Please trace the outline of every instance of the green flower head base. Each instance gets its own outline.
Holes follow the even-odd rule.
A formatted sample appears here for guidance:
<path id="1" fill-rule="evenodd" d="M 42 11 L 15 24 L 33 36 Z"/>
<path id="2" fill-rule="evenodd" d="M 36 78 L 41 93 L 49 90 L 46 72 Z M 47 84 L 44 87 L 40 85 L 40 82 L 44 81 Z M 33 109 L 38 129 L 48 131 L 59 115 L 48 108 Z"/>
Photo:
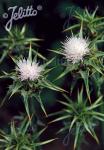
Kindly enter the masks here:
<path id="1" fill-rule="evenodd" d="M 68 36 L 64 43 L 62 43 L 63 45 L 64 54 L 67 60 L 73 62 L 71 63 L 76 63 L 80 61 L 81 60 L 83 60 L 83 58 L 88 52 L 89 54 L 89 48 L 88 47 L 89 45 L 87 40 L 81 37 L 71 36 L 73 37 L 68 38 Z"/>
<path id="2" fill-rule="evenodd" d="M 15 69 L 18 71 L 19 71 L 19 79 L 20 77 L 21 81 L 26 80 L 32 80 L 32 81 L 37 79 L 41 76 L 41 72 L 44 70 L 42 66 L 39 66 L 37 62 L 36 61 L 32 61 L 28 59 L 27 60 L 25 59 L 21 60 L 17 63 L 18 68 Z"/>

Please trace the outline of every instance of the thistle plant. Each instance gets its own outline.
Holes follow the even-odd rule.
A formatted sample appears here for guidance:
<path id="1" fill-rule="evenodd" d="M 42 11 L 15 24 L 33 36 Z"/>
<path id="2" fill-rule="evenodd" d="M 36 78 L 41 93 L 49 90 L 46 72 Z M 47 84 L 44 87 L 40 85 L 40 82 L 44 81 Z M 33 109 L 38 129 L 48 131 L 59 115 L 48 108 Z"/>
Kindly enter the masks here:
<path id="1" fill-rule="evenodd" d="M 59 133 L 63 132 L 71 136 L 71 134 L 73 134 L 75 138 L 74 143 L 74 149 L 81 149 L 81 145 L 78 144 L 79 143 L 81 144 L 81 137 L 85 137 L 83 136 L 87 131 L 99 144 L 99 141 L 95 132 L 94 129 L 98 124 L 99 121 L 104 121 L 104 114 L 99 112 L 98 113 L 98 108 L 102 105 L 104 105 L 102 101 L 102 96 L 97 99 L 92 105 L 88 105 L 88 100 L 85 99 L 83 95 L 83 90 L 80 90 L 82 91 L 78 93 L 78 96 L 76 101 L 71 100 L 67 95 L 64 95 L 64 96 L 66 100 L 60 101 L 59 102 L 65 106 L 64 109 L 56 113 L 55 114 L 56 116 L 57 114 L 57 118 L 51 122 L 63 121 L 63 128 L 59 130 L 58 134 Z M 51 114 L 51 115 L 55 115 L 53 114 L 55 113 Z"/>
<path id="2" fill-rule="evenodd" d="M 16 27 L 11 30 L 13 31 L 6 30 L 7 32 L 7 36 L 2 38 L 0 38 L 0 46 L 1 44 L 0 48 L 3 50 L 0 52 L 0 63 L 2 63 L 5 58 L 10 55 L 15 55 L 13 54 L 19 55 L 20 51 L 21 48 L 21 54 L 25 54 L 29 52 L 28 51 L 30 43 L 34 46 L 33 51 L 34 54 L 38 54 L 38 56 L 45 60 L 45 57 L 44 57 L 35 50 L 34 51 L 34 48 L 37 49 L 35 48 L 39 45 L 35 42 L 39 41 L 43 41 L 41 40 L 43 39 L 33 38 L 26 37 L 26 26 L 24 25 L 20 31 L 20 29 Z"/>
<path id="3" fill-rule="evenodd" d="M 76 24 L 71 26 L 64 30 L 64 32 L 69 32 L 73 30 L 73 32 L 77 34 L 78 32 L 76 31 L 80 30 L 80 29 L 83 24 L 84 36 L 90 37 L 90 39 L 96 41 L 97 43 L 102 42 L 104 41 L 103 39 L 104 37 L 103 32 L 104 34 L 104 17 L 100 17 L 96 15 L 98 8 L 98 6 L 92 13 L 88 11 L 87 7 L 83 12 L 79 13 L 81 12 L 76 12 L 76 15 L 75 13 L 74 17 L 77 22 Z"/>
<path id="4" fill-rule="evenodd" d="M 98 21 L 100 21 L 101 25 L 103 24 L 103 18 L 99 18 L 99 19 L 95 17 L 96 11 L 96 10 L 90 15 L 86 8 L 83 18 L 80 14 L 78 18 L 76 15 L 77 21 L 79 18 L 83 22 L 79 21 L 78 26 L 77 33 L 74 32 L 74 28 L 76 28 L 76 26 L 72 25 L 72 29 L 71 27 L 65 30 L 67 32 L 71 30 L 72 32 L 72 36 L 70 37 L 67 36 L 64 42 L 62 42 L 62 46 L 60 46 L 60 49 L 52 50 L 51 51 L 61 56 L 61 58 L 64 58 L 63 71 L 56 79 L 56 80 L 60 79 L 66 75 L 67 74 L 72 74 L 73 77 L 74 75 L 76 79 L 72 85 L 71 90 L 70 88 L 70 93 L 72 93 L 73 89 L 76 84 L 78 80 L 78 79 L 82 78 L 85 84 L 87 94 L 90 102 L 91 102 L 89 85 L 89 81 L 90 77 L 91 77 L 98 72 L 102 77 L 103 75 L 104 70 L 103 68 L 103 64 L 104 52 L 100 50 L 99 49 L 99 43 L 103 42 L 103 35 L 100 36 L 94 37 L 91 40 L 90 35 L 86 35 L 85 33 L 85 29 L 89 32 L 88 30 L 89 26 L 87 26 L 86 19 L 88 23 L 93 23 L 93 21 L 91 22 L 89 18 L 88 20 L 88 16 L 93 20 L 95 18 L 95 22 Z M 99 37 L 99 41 L 97 38 Z M 97 24 L 96 22 L 97 26 L 99 23 Z M 84 25 L 85 23 L 86 27 Z M 103 33 L 102 31 L 101 34 Z M 91 27 L 90 28 L 91 30 Z"/>
<path id="5" fill-rule="evenodd" d="M 11 126 L 9 130 L 7 132 L 3 132 L 1 129 L 0 134 L 0 149 L 11 150 L 15 150 L 13 149 L 20 150 L 40 150 L 42 145 L 48 144 L 49 143 L 53 141 L 55 139 L 51 139 L 46 141 L 39 141 L 39 139 L 41 135 L 45 130 L 44 128 L 43 130 L 36 132 L 38 131 L 34 129 L 34 131 L 32 132 L 29 131 L 29 125 L 30 127 L 28 120 L 25 118 L 18 127 L 16 126 L 15 128 L 15 123 L 13 122 L 11 122 Z"/>
<path id="6" fill-rule="evenodd" d="M 6 100 L 7 97 L 9 97 L 9 100 L 14 94 L 18 93 L 23 97 L 23 101 L 25 106 L 26 111 L 30 120 L 31 120 L 31 116 L 32 114 L 30 116 L 29 104 L 29 100 L 31 103 L 31 101 L 36 99 L 40 104 L 43 111 L 44 111 L 45 115 L 47 115 L 47 114 L 44 107 L 43 102 L 42 104 L 41 93 L 43 88 L 47 88 L 53 90 L 61 92 L 66 92 L 63 89 L 55 85 L 47 79 L 48 73 L 54 68 L 48 68 L 49 64 L 53 61 L 53 59 L 41 65 L 38 64 L 37 59 L 37 58 L 32 59 L 32 49 L 30 44 L 30 47 L 29 54 L 27 59 L 23 58 L 22 59 L 12 58 L 12 59 L 16 65 L 15 71 L 14 71 L 10 73 L 2 72 L 5 74 L 0 78 L 10 78 L 13 80 L 13 84 L 9 86 L 9 88 L 7 94 L 2 103 Z"/>
<path id="7" fill-rule="evenodd" d="M 73 89 L 75 85 L 75 82 L 79 81 L 77 80 L 81 78 L 82 78 L 85 84 L 87 94 L 90 102 L 91 102 L 90 96 L 89 83 L 89 78 L 93 76 L 97 72 L 103 76 L 103 64 L 104 52 L 96 50 L 96 52 L 91 46 L 91 42 L 89 42 L 85 39 L 79 36 L 80 37 L 74 36 L 70 37 L 72 38 L 67 38 L 67 40 L 66 41 L 62 43 L 62 49 L 60 51 L 56 50 L 57 51 L 51 50 L 56 53 L 57 53 L 63 57 L 65 61 L 63 67 L 64 71 L 56 78 L 56 80 L 60 79 L 66 75 L 67 74 L 71 74 L 77 77 L 76 78 L 76 79 L 72 85 L 70 92 L 72 92 Z"/>
<path id="8" fill-rule="evenodd" d="M 103 84 L 104 74 L 104 63 L 103 65 L 104 57 L 104 53 L 100 48 L 99 50 L 99 46 L 103 41 L 104 43 L 103 36 L 103 23 L 104 25 L 103 17 L 96 17 L 96 10 L 91 14 L 89 13 L 87 9 L 86 9 L 84 13 L 85 14 L 76 13 L 75 17 L 78 23 L 78 24 L 73 25 L 64 31 L 67 33 L 71 31 L 72 36 L 67 36 L 60 49 L 52 50 L 51 51 L 58 54 L 60 58 L 64 58 L 63 68 L 63 72 L 55 79 L 58 80 L 66 76 L 66 74 L 68 78 L 71 74 L 72 79 L 71 80 L 71 85 L 68 87 L 70 95 L 68 98 L 65 94 L 64 96 L 67 100 L 67 102 L 64 101 L 60 102 L 66 106 L 66 108 L 65 109 L 59 112 L 54 113 L 51 115 L 56 115 L 57 113 L 57 119 L 53 120 L 52 122 L 58 121 L 62 121 L 64 126 L 59 132 L 63 131 L 63 133 L 67 133 L 64 131 L 69 130 L 67 138 L 71 133 L 75 136 L 74 145 L 74 149 L 81 149 L 81 145 L 80 144 L 82 143 L 84 134 L 87 131 L 99 144 L 94 128 L 98 125 L 99 121 L 102 121 L 102 138 L 103 136 L 103 130 L 104 122 L 103 124 L 104 118 L 104 113 L 103 108 L 104 110 L 103 100 L 101 90 L 101 84 Z M 77 101 L 70 100 L 70 98 L 71 96 L 72 97 L 74 92 L 73 89 L 77 92 L 79 88 L 78 84 L 76 88 L 76 84 L 79 83 L 80 79 L 84 81 L 80 83 L 84 88 L 86 90 L 86 94 L 82 95 L 82 90 L 78 95 Z M 95 102 L 94 98 L 90 96 L 94 94 L 99 98 Z M 87 97 L 86 99 L 84 98 L 87 93 Z M 90 104 L 87 104 L 89 100 Z M 99 28 L 96 27 L 99 26 Z M 96 31 L 94 29 L 95 27 Z M 101 24 L 101 29 L 100 27 Z"/>
<path id="9" fill-rule="evenodd" d="M 53 116 L 58 117 L 50 122 L 51 123 L 60 121 L 62 123 L 62 127 L 58 133 L 63 133 L 68 136 L 74 136 L 74 149 L 78 150 L 82 149 L 81 144 L 85 138 L 85 135 L 89 133 L 98 143 L 100 143 L 97 136 L 96 132 L 96 128 L 101 125 L 102 133 L 104 133 L 103 129 L 104 125 L 104 105 L 103 98 L 102 85 L 104 85 L 104 53 L 102 49 L 102 45 L 104 41 L 104 17 L 97 17 L 97 9 L 91 14 L 86 8 L 83 14 L 79 10 L 73 17 L 76 22 L 70 27 L 66 29 L 63 33 L 67 34 L 66 39 L 60 42 L 60 49 L 50 50 L 51 51 L 58 55 L 50 59 L 46 58 L 36 51 L 38 50 L 34 49 L 38 46 L 36 42 L 41 40 L 36 38 L 27 38 L 25 34 L 26 30 L 26 25 L 21 30 L 17 28 L 12 31 L 7 31 L 9 35 L 5 38 L 0 39 L 1 46 L 0 47 L 2 50 L 0 53 L 0 64 L 1 62 L 5 63 L 4 59 L 8 57 L 11 59 L 15 67 L 8 71 L 2 71 L 0 75 L 0 79 L 5 79 L 12 80 L 12 82 L 9 86 L 6 94 L 4 98 L 1 103 L 1 107 L 6 100 L 12 99 L 13 96 L 19 95 L 25 107 L 27 119 L 25 119 L 22 123 L 21 119 L 19 125 L 16 125 L 13 121 L 11 124 L 11 129 L 7 131 L 9 132 L 3 131 L 0 132 L 0 148 L 7 150 L 24 150 L 41 150 L 41 146 L 55 140 L 53 139 L 42 142 L 41 143 L 40 136 L 45 129 L 38 131 L 39 127 L 37 122 L 40 121 L 39 118 L 36 107 L 36 103 L 38 103 L 43 113 L 43 119 L 49 116 Z M 58 93 L 59 97 L 65 98 L 59 101 L 63 108 L 58 111 L 48 115 L 48 112 L 45 107 L 42 95 L 45 89 L 49 89 L 47 91 L 47 98 L 48 96 L 48 91 L 52 91 Z M 57 77 L 55 73 L 55 80 L 50 80 L 49 77 L 54 69 L 58 69 L 58 65 L 52 66 L 57 57 L 60 59 L 64 59 L 64 63 L 61 64 L 62 72 L 57 75 Z M 58 87 L 55 81 L 60 81 L 62 79 L 66 79 L 62 81 L 66 87 L 64 90 L 61 85 Z M 47 127 L 45 122 L 43 127 Z M 28 131 L 31 127 L 32 132 Z M 80 91 L 80 87 L 83 87 Z M 104 140 L 104 135 L 102 135 L 102 136 Z"/>

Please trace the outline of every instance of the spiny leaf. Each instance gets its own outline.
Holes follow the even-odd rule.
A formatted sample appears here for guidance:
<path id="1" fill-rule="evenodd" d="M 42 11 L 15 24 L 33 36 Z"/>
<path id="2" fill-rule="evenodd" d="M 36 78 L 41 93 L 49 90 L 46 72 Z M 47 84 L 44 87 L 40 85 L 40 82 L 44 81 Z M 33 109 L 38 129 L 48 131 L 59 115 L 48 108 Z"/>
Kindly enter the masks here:
<path id="1" fill-rule="evenodd" d="M 47 80 L 42 80 L 41 84 L 42 86 L 50 89 L 55 91 L 64 92 L 68 92 L 63 89 L 55 85 L 49 81 Z"/>
<path id="2" fill-rule="evenodd" d="M 69 127 L 69 132 L 70 132 L 77 119 L 76 115 L 71 122 L 70 129 Z"/>
<path id="3" fill-rule="evenodd" d="M 26 30 L 26 26 L 25 24 L 22 28 L 21 33 L 21 35 L 25 35 L 24 34 Z"/>
<path id="4" fill-rule="evenodd" d="M 51 139 L 43 142 L 37 143 L 36 142 L 36 146 L 39 146 L 47 144 L 54 141 L 55 140 L 57 139 Z"/>
<path id="5" fill-rule="evenodd" d="M 26 111 L 29 118 L 29 121 L 31 121 L 31 117 L 29 107 L 29 101 L 28 103 L 29 99 L 27 91 L 23 90 L 22 89 L 21 94 L 23 97 L 23 99 Z"/>
<path id="6" fill-rule="evenodd" d="M 32 63 L 32 48 L 31 43 L 30 41 L 30 45 L 28 58 Z"/>
<path id="7" fill-rule="evenodd" d="M 76 128 L 75 136 L 74 145 L 74 150 L 76 149 L 77 144 L 79 135 L 80 129 L 80 124 L 77 123 Z"/>
<path id="8" fill-rule="evenodd" d="M 80 71 L 81 77 L 83 78 L 85 85 L 88 98 L 91 104 L 90 92 L 89 85 L 89 71 L 84 72 L 86 71 Z"/>
<path id="9" fill-rule="evenodd" d="M 65 55 L 64 54 L 60 49 L 55 50 L 49 49 L 48 50 L 61 55 Z"/>
<path id="10" fill-rule="evenodd" d="M 56 58 L 53 58 L 47 62 L 43 65 L 44 68 L 51 64 L 55 59 Z"/>
<path id="11" fill-rule="evenodd" d="M 50 122 L 49 124 L 59 121 L 66 120 L 64 119 L 70 118 L 71 115 L 67 115 L 59 117 L 58 118 Z"/>
<path id="12" fill-rule="evenodd" d="M 67 74 L 73 71 L 74 70 L 76 70 L 76 65 L 69 65 L 71 66 L 67 66 L 65 70 L 55 79 L 55 81 L 60 79 L 66 75 Z"/>
<path id="13" fill-rule="evenodd" d="M 10 97 L 8 98 L 11 98 L 14 94 L 18 92 L 18 91 L 22 86 L 22 84 L 18 82 L 17 82 L 11 90 L 12 91 Z"/>
<path id="14" fill-rule="evenodd" d="M 36 95 L 34 95 L 37 100 L 40 104 L 41 107 L 47 118 L 47 116 L 48 116 L 44 106 L 39 93 L 39 95 L 34 94 Z"/>
<path id="15" fill-rule="evenodd" d="M 47 60 L 45 57 L 33 49 L 32 48 L 32 52 L 40 58 L 44 59 L 42 60 Z"/>
<path id="16" fill-rule="evenodd" d="M 81 25 L 78 24 L 74 25 L 64 30 L 63 32 L 66 32 L 80 27 L 80 26 Z"/>
<path id="17" fill-rule="evenodd" d="M 90 61 L 88 62 L 90 66 L 91 66 L 98 72 L 103 75 L 104 75 L 100 67 L 95 64 L 94 62 Z"/>

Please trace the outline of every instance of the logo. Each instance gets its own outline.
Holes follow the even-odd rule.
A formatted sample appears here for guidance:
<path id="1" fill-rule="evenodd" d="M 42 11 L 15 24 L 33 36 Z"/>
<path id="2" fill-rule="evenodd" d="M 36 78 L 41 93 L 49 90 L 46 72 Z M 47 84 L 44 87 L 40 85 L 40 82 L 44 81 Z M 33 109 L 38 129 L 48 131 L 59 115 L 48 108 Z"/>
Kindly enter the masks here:
<path id="1" fill-rule="evenodd" d="M 13 6 L 15 7 L 10 7 L 8 8 L 8 13 L 6 13 L 3 14 L 3 18 L 5 19 L 9 18 L 9 14 L 8 16 L 9 11 L 10 13 L 11 11 L 11 15 L 9 20 L 7 22 L 5 26 L 6 30 L 11 30 L 13 23 L 13 21 L 15 21 L 25 18 L 30 17 L 37 16 L 39 10 L 40 11 L 43 9 L 41 5 L 38 5 L 36 9 L 34 9 L 32 5 L 30 6 L 26 6 L 28 7 L 24 9 L 23 7 Z"/>

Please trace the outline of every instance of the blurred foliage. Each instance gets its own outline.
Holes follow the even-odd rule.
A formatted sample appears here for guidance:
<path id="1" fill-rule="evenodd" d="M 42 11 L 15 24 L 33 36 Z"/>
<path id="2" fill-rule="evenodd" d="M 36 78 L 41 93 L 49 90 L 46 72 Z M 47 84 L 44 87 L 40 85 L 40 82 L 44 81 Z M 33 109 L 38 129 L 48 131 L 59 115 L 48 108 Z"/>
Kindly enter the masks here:
<path id="1" fill-rule="evenodd" d="M 39 139 L 41 135 L 45 130 L 46 129 L 40 130 L 42 131 L 37 131 L 36 127 L 35 129 L 34 127 L 34 131 L 31 132 L 29 128 L 30 126 L 29 122 L 28 121 L 26 117 L 20 124 L 17 128 L 17 125 L 15 128 L 15 123 L 13 122 L 12 121 L 11 126 L 8 132 L 6 132 L 0 131 L 0 147 L 1 149 L 10 150 L 15 150 L 13 149 L 18 150 L 40 150 L 42 145 L 44 145 L 53 141 L 54 139 L 49 140 L 45 141 L 39 141 Z"/>
<path id="2" fill-rule="evenodd" d="M 27 38 L 25 35 L 26 30 L 26 26 L 22 26 L 24 27 L 20 30 L 17 28 L 13 29 L 13 31 L 11 31 L 7 30 L 8 34 L 9 35 L 5 37 L 0 39 L 0 44 L 1 44 L 0 48 L 2 49 L 1 54 L 0 62 L 1 64 L 3 60 L 10 55 L 10 56 L 14 54 L 18 55 L 18 52 L 19 54 L 21 49 L 21 55 L 24 54 L 26 55 L 26 52 L 29 48 L 30 43 L 34 46 L 39 46 L 34 42 L 39 41 L 41 41 L 41 39 L 33 38 Z M 34 49 L 33 52 L 42 58 L 45 59 L 45 57 L 44 57 L 40 54 L 38 54 Z"/>
<path id="3" fill-rule="evenodd" d="M 62 121 L 64 120 L 63 125 L 64 123 L 64 127 L 61 129 L 60 129 L 58 133 L 63 132 L 65 132 L 67 129 L 69 136 L 72 132 L 73 133 L 75 137 L 74 144 L 74 149 L 79 149 L 81 145 L 76 144 L 79 142 L 83 142 L 81 140 L 81 135 L 83 138 L 83 134 L 84 134 L 86 130 L 97 142 L 98 144 L 99 142 L 99 141 L 94 130 L 95 127 L 98 123 L 98 121 L 96 123 L 96 119 L 97 120 L 104 121 L 104 114 L 102 113 L 97 112 L 96 109 L 102 105 L 104 105 L 104 103 L 102 101 L 102 97 L 99 97 L 92 105 L 88 106 L 87 105 L 87 100 L 85 100 L 83 94 L 83 90 L 81 90 L 81 91 L 78 95 L 77 101 L 70 100 L 70 98 L 65 95 L 63 96 L 66 98 L 67 102 L 63 101 L 58 101 L 61 103 L 64 105 L 65 105 L 65 107 L 62 111 L 55 113 L 56 116 L 57 114 L 59 117 L 51 122 Z M 51 114 L 51 115 L 55 115 L 54 114 Z"/>

